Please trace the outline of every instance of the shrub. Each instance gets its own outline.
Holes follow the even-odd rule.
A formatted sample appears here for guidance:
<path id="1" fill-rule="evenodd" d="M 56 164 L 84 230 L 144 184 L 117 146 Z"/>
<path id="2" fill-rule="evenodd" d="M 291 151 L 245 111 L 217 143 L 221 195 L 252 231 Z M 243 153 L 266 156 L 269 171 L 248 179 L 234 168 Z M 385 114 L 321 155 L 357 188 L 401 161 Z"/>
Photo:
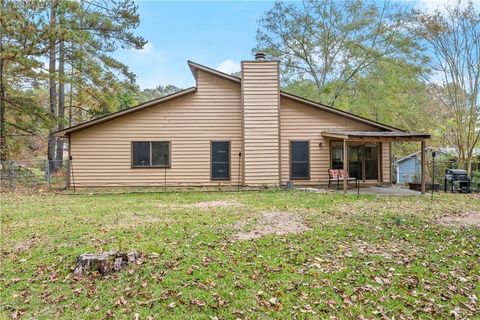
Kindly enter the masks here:
<path id="1" fill-rule="evenodd" d="M 474 189 L 475 187 L 476 191 L 480 191 L 480 171 L 473 171 L 471 174 L 471 183 Z"/>

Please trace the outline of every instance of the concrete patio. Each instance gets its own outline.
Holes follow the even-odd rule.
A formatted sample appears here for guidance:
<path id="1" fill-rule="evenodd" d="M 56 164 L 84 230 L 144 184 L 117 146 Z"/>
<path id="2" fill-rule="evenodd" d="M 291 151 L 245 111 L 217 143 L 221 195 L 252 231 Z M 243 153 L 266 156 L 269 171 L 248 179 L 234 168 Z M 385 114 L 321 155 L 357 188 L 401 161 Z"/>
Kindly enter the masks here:
<path id="1" fill-rule="evenodd" d="M 372 186 L 361 186 L 359 190 L 359 194 L 378 195 L 385 195 L 406 196 L 416 196 L 421 195 L 421 192 L 395 186 L 389 185 L 391 186 L 385 186 L 376 185 Z M 357 189 L 352 188 L 348 190 L 348 194 L 357 194 Z M 339 191 L 342 192 L 342 190 Z"/>
<path id="2" fill-rule="evenodd" d="M 412 190 L 405 188 L 388 185 L 383 186 L 381 185 L 374 185 L 370 186 L 360 186 L 359 191 L 360 195 L 384 195 L 407 196 L 416 196 L 421 195 L 421 192 Z M 329 190 L 328 188 L 298 187 L 294 190 L 305 192 L 314 192 L 318 193 L 337 192 L 344 192 L 343 189 L 332 188 Z M 350 194 L 357 194 L 357 188 L 352 187 L 350 186 L 347 193 Z"/>

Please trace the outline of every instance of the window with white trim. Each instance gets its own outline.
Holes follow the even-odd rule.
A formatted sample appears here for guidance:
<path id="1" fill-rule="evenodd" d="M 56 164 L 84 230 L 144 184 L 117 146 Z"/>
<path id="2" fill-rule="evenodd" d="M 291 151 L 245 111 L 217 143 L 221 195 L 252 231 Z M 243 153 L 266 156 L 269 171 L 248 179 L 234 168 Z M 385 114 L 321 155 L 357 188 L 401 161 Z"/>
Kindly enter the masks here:
<path id="1" fill-rule="evenodd" d="M 136 168 L 153 167 L 170 167 L 170 141 L 133 141 L 132 144 L 132 167 Z"/>

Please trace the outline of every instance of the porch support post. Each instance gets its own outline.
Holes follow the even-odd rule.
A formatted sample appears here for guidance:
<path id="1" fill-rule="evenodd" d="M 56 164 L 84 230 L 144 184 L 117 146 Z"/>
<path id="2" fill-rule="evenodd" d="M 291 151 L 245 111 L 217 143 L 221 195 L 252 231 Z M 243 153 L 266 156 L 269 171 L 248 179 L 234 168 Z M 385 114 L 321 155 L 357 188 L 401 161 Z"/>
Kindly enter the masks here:
<path id="1" fill-rule="evenodd" d="M 348 155 L 347 141 L 345 138 L 343 141 L 343 173 L 344 171 L 343 180 L 343 190 L 345 194 L 347 194 L 348 184 L 347 176 L 348 162 L 347 164 L 348 159 L 347 155 Z"/>
<path id="2" fill-rule="evenodd" d="M 426 164 L 425 145 L 425 140 L 422 140 L 421 143 L 421 193 L 422 195 L 425 194 L 425 170 Z"/>

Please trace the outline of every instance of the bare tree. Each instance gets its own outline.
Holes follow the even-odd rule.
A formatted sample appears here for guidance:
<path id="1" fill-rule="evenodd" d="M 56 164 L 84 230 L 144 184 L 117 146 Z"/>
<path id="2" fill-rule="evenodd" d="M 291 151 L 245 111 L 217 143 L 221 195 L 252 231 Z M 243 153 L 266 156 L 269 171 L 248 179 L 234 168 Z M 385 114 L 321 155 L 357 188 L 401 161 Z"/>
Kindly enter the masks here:
<path id="1" fill-rule="evenodd" d="M 428 80 L 435 89 L 449 115 L 449 120 L 446 124 L 447 128 L 447 137 L 450 143 L 457 149 L 459 157 L 459 165 L 471 172 L 471 165 L 475 146 L 479 144 L 480 134 L 480 13 L 471 1 L 464 5 L 459 1 L 452 6 L 446 7 L 444 11 L 436 11 L 432 14 L 418 12 L 417 19 L 417 32 L 425 41 L 431 54 L 430 65 L 432 71 Z"/>
<path id="2" fill-rule="evenodd" d="M 325 0 L 320 1 L 304 0 L 303 5 L 278 3 L 260 19 L 260 26 L 257 32 L 258 46 L 253 50 L 262 50 L 272 57 L 281 60 L 283 78 L 293 81 L 306 79 L 313 81 L 318 92 L 323 95 L 324 102 L 333 105 L 351 80 L 379 60 L 387 58 L 394 59 L 417 56 L 419 52 L 416 43 L 405 27 L 410 17 L 404 9 L 394 6 L 388 2 L 348 0 L 341 1 Z"/>

